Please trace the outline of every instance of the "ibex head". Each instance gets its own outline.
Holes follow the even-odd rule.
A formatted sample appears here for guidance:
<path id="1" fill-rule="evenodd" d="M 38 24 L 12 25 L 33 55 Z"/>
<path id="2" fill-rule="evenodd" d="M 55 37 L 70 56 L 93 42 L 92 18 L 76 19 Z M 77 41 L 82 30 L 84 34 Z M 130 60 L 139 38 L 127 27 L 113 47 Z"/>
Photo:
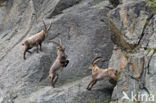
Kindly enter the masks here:
<path id="1" fill-rule="evenodd" d="M 57 50 L 57 54 L 59 54 L 65 51 L 65 49 L 63 45 L 62 44 L 61 39 L 59 39 L 60 43 L 58 43 L 54 41 L 48 41 L 53 43 L 57 45 L 58 45 Z"/>
<path id="2" fill-rule="evenodd" d="M 95 57 L 92 61 L 88 69 L 92 69 L 97 65 L 95 63 L 100 60 L 104 58 L 101 57 Z"/>
<path id="3" fill-rule="evenodd" d="M 45 23 L 43 19 L 44 29 L 43 30 L 45 33 L 47 35 L 50 28 L 51 28 L 52 22 L 51 23 L 48 28 L 47 28 Z"/>

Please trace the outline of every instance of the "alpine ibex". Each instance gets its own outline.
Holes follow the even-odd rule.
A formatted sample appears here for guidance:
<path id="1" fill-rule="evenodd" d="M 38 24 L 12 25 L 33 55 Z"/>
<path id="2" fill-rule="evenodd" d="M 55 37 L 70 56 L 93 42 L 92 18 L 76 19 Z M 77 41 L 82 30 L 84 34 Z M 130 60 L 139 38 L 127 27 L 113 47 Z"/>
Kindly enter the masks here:
<path id="1" fill-rule="evenodd" d="M 116 75 L 117 75 L 117 70 L 112 68 L 100 69 L 95 63 L 101 59 L 103 59 L 101 57 L 97 57 L 93 59 L 90 66 L 89 67 L 90 70 L 92 70 L 92 79 L 88 85 L 87 88 L 88 90 L 92 90 L 90 89 L 92 88 L 94 84 L 96 84 L 97 81 L 102 80 L 109 80 L 113 79 L 113 80 L 117 81 L 117 79 L 118 79 Z"/>
<path id="2" fill-rule="evenodd" d="M 50 69 L 49 74 L 50 82 L 52 87 L 54 87 L 54 85 L 58 79 L 58 73 L 62 71 L 64 66 L 65 67 L 68 65 L 69 61 L 68 59 L 67 61 L 67 55 L 65 53 L 65 49 L 61 42 L 61 41 L 60 39 L 60 44 L 54 41 L 48 41 L 53 43 L 57 45 L 58 45 L 57 50 L 57 57 Z M 56 76 L 56 80 L 55 78 Z"/>
<path id="3" fill-rule="evenodd" d="M 50 28 L 51 28 L 52 22 L 51 23 L 48 28 L 48 30 L 45 23 L 43 19 L 44 29 L 43 30 L 38 33 L 37 33 L 30 37 L 26 40 L 25 39 L 24 43 L 21 44 L 24 45 L 24 51 L 23 58 L 26 59 L 25 54 L 26 56 L 26 52 L 32 53 L 28 50 L 34 47 L 35 45 L 37 48 L 37 54 L 38 52 L 38 47 L 40 44 L 40 49 L 41 51 L 41 47 L 42 43 L 47 35 Z"/>

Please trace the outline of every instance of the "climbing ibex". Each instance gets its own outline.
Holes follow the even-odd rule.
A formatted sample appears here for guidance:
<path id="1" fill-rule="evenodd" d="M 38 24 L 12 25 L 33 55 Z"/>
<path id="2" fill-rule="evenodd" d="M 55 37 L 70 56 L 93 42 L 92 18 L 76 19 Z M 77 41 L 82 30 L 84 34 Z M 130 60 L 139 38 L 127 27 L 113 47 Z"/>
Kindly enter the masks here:
<path id="1" fill-rule="evenodd" d="M 57 52 L 57 57 L 50 69 L 49 74 L 50 82 L 52 87 L 54 87 L 54 85 L 58 79 L 58 73 L 62 71 L 64 66 L 65 67 L 68 65 L 69 61 L 68 59 L 67 61 L 67 55 L 65 53 L 65 49 L 61 42 L 61 41 L 60 39 L 60 44 L 54 41 L 48 41 L 53 43 L 57 45 L 58 45 Z M 56 76 L 56 80 L 55 78 Z"/>
<path id="2" fill-rule="evenodd" d="M 37 47 L 37 54 L 38 52 L 38 47 L 40 44 L 40 49 L 41 51 L 41 47 L 42 43 L 47 35 L 49 30 L 51 27 L 52 21 L 49 27 L 47 28 L 45 23 L 43 19 L 44 29 L 38 33 L 35 34 L 24 41 L 25 42 L 21 44 L 24 45 L 24 51 L 23 58 L 26 59 L 25 54 L 26 56 L 26 52 L 32 53 L 28 50 L 35 46 Z"/>
<path id="3" fill-rule="evenodd" d="M 92 79 L 88 85 L 87 88 L 88 90 L 92 90 L 91 89 L 96 82 L 100 80 L 107 80 L 108 78 L 108 80 L 112 79 L 116 81 L 118 80 L 116 79 L 118 79 L 116 75 L 117 75 L 117 70 L 112 68 L 100 69 L 95 63 L 101 59 L 103 59 L 101 57 L 97 57 L 93 59 L 90 66 L 89 65 L 89 69 L 93 70 L 92 71 Z"/>

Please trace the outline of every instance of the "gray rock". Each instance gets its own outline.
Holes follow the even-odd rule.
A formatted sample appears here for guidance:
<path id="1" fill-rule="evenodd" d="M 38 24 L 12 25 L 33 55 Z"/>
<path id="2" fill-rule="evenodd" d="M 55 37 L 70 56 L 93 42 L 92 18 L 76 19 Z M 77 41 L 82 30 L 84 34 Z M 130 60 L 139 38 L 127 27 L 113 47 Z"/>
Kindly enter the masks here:
<path id="1" fill-rule="evenodd" d="M 142 38 L 140 43 L 142 47 L 156 48 L 154 47 L 156 47 L 156 22 L 155 24 L 156 20 L 156 15 L 154 15 L 149 21 L 144 33 L 143 37 Z"/>
<path id="2" fill-rule="evenodd" d="M 113 91 L 111 103 L 130 103 L 135 101 L 137 102 L 144 103 L 148 102 L 149 103 L 154 103 L 155 89 L 156 91 L 155 84 L 155 66 L 156 68 L 155 61 L 155 50 L 156 46 L 155 37 L 155 15 L 153 15 L 147 22 L 146 20 L 150 13 L 149 11 L 148 13 L 149 8 L 145 6 L 145 2 L 141 1 L 139 5 L 139 2 L 126 3 L 119 6 L 110 13 L 110 14 L 112 18 L 110 19 L 112 28 L 111 26 L 112 31 L 114 31 L 113 36 L 117 37 L 118 38 L 113 38 L 113 42 L 118 45 L 113 52 L 112 56 L 109 63 L 109 67 L 113 67 L 117 69 L 117 70 L 122 72 L 116 86 Z M 128 21 L 134 22 L 132 18 L 125 18 L 123 19 L 118 16 L 122 12 L 117 12 L 122 10 L 121 9 L 123 8 L 130 8 L 128 9 L 124 9 L 127 14 L 127 15 L 131 15 L 127 12 L 132 11 L 135 13 L 134 11 L 141 11 L 142 9 L 146 16 L 140 15 L 139 14 L 137 18 L 141 18 L 144 22 L 143 24 L 137 20 L 136 25 L 141 25 L 136 27 L 132 30 L 134 30 L 132 34 L 134 33 L 137 35 L 128 35 L 126 39 L 125 38 L 130 29 L 129 27 L 125 28 L 126 24 L 122 23 L 125 19 Z M 124 92 L 129 97 L 129 101 L 128 99 L 123 99 L 124 96 Z M 129 44 L 133 44 L 131 50 L 127 50 L 131 45 Z M 135 28 L 136 30 L 138 29 L 140 31 L 135 32 Z M 113 19 L 117 16 L 119 18 L 115 19 Z M 138 98 L 134 97 L 134 96 L 138 95 Z M 114 14 L 114 17 L 111 15 Z M 127 49 L 123 49 L 123 47 L 125 48 Z M 138 6 L 135 5 L 138 4 Z M 141 97 L 144 96 L 144 98 Z M 134 37 L 129 37 L 132 36 Z"/>
<path id="3" fill-rule="evenodd" d="M 0 36 L 0 87 L 3 93 L 3 97 L 4 103 L 20 103 L 26 100 L 26 103 L 33 102 L 43 103 L 44 102 L 61 103 L 66 100 L 68 100 L 72 103 L 78 103 L 83 101 L 87 103 L 93 100 L 102 102 L 109 101 L 111 96 L 112 88 L 108 82 L 101 83 L 95 86 L 96 89 L 90 92 L 86 90 L 86 86 L 90 80 L 90 78 L 85 78 L 92 73 L 87 69 L 93 57 L 98 56 L 103 56 L 107 61 L 104 63 L 100 63 L 101 67 L 105 68 L 108 66 L 108 60 L 112 53 L 113 45 L 110 39 L 110 31 L 109 31 L 107 14 L 110 9 L 106 7 L 109 4 L 108 1 L 99 0 L 97 1 L 92 0 L 78 1 L 69 0 L 64 1 L 58 0 L 12 0 L 14 1 L 9 0 L 4 8 L 6 10 L 4 15 L 0 16 L 7 20 L 2 22 L 3 27 Z M 57 41 L 60 37 L 66 49 L 66 52 L 70 61 L 69 65 L 60 73 L 58 82 L 56 84 L 57 89 L 52 89 L 49 85 L 49 79 L 48 75 L 49 69 L 56 57 L 56 45 L 47 43 L 48 40 L 53 40 Z M 52 20 L 52 27 L 49 32 L 48 36 L 43 44 L 43 51 L 36 53 L 36 48 L 31 49 L 32 54 L 27 53 L 26 56 L 27 60 L 23 60 L 23 52 L 24 48 L 21 44 L 23 43 L 25 39 L 38 32 L 43 29 L 42 18 L 43 18 L 48 26 Z M 6 16 L 3 16 L 8 13 L 10 13 Z"/>
<path id="4" fill-rule="evenodd" d="M 0 3 L 0 103 L 75 103 L 97 103 L 95 102 L 106 103 L 112 101 L 112 103 L 121 102 L 127 103 L 129 100 L 122 101 L 123 91 L 130 97 L 131 97 L 132 90 L 134 94 L 140 93 L 148 95 L 148 92 L 155 95 L 155 63 L 156 55 L 154 54 L 155 50 L 155 15 L 150 19 L 148 24 L 146 25 L 150 12 L 146 2 L 139 0 L 136 1 L 132 0 L 130 2 L 123 0 L 123 4 L 119 5 L 109 13 L 109 19 L 106 14 L 110 11 L 110 5 L 108 0 L 6 0 L 3 6 Z M 107 81 L 101 81 L 96 84 L 91 91 L 87 91 L 86 88 L 91 78 L 91 72 L 87 69 L 93 57 L 102 56 L 107 62 L 100 62 L 98 65 L 103 68 L 110 67 L 115 68 L 122 73 L 114 90 L 111 84 Z M 56 88 L 50 88 L 49 79 L 48 75 L 49 69 L 56 57 L 56 45 L 46 42 L 49 40 L 53 40 L 57 41 L 60 37 L 66 49 L 66 52 L 70 61 L 69 65 L 59 74 L 59 79 L 56 84 Z M 23 61 L 23 46 L 21 46 L 25 39 L 38 32 L 43 28 L 42 20 L 43 18 L 48 26 L 52 20 L 52 26 L 47 37 L 43 44 L 43 51 L 36 53 L 36 48 L 31 49 L 32 54 L 26 54 L 27 59 Z M 114 43 L 118 45 L 113 48 L 113 44 L 110 39 L 110 35 Z M 110 21 L 111 30 L 110 32 L 108 25 Z M 133 48 L 137 46 L 139 48 Z"/>
<path id="5" fill-rule="evenodd" d="M 151 56 L 153 58 L 152 54 L 153 52 L 154 51 L 149 52 L 142 50 L 138 50 L 138 52 L 137 53 L 129 54 L 128 55 L 127 61 L 123 69 L 119 79 L 117 85 L 114 89 L 112 97 L 112 101 L 115 101 L 115 103 L 118 101 L 119 102 L 123 102 L 125 101 L 121 98 L 124 96 L 123 92 L 125 92 L 128 96 L 130 99 L 131 100 L 126 100 L 127 102 L 132 101 L 132 94 L 136 95 L 134 94 L 140 93 L 148 95 L 148 91 L 149 92 L 153 95 L 155 95 L 153 91 L 155 91 L 156 89 L 152 87 L 155 87 L 155 82 L 153 78 L 155 75 L 153 71 L 154 70 L 156 69 L 152 68 L 150 66 L 150 71 L 148 65 L 152 63 L 153 63 L 153 59 L 150 60 Z M 123 63 L 122 59 L 115 59 L 119 61 L 120 61 L 117 65 L 116 63 L 116 67 L 118 70 L 122 70 L 121 69 L 119 64 Z M 119 56 L 113 55 L 117 53 L 118 53 L 118 49 L 117 51 L 114 51 L 111 60 L 116 58 Z M 113 61 L 111 61 L 109 66 L 112 67 L 114 67 L 110 64 L 113 64 Z M 120 52 L 120 54 L 125 54 L 124 52 Z M 149 74 L 149 72 L 152 72 L 152 74 Z M 152 67 L 155 65 L 153 64 L 152 64 Z"/>
<path id="6" fill-rule="evenodd" d="M 144 28 L 145 22 L 146 24 L 146 19 L 148 18 L 149 12 L 148 6 L 146 6 L 146 2 L 142 1 L 137 2 L 125 3 L 119 6 L 115 9 L 114 9 L 110 12 L 109 13 L 110 26 L 111 26 L 113 32 L 112 35 L 113 41 L 117 44 L 119 44 L 119 45 L 129 49 L 133 47 L 131 46 L 138 44 L 140 39 L 141 39 L 143 30 Z M 118 41 L 118 43 L 117 43 L 114 41 Z"/>
<path id="7" fill-rule="evenodd" d="M 36 92 L 34 92 L 26 98 L 24 97 L 20 98 L 15 100 L 16 103 L 21 103 L 19 102 L 25 101 L 25 103 L 52 103 L 80 103 L 85 102 L 83 103 L 98 102 L 103 102 L 101 103 L 109 102 L 110 100 L 110 96 L 112 91 L 112 87 L 108 88 L 106 87 L 111 85 L 105 85 L 105 86 L 102 84 L 107 82 L 97 82 L 98 86 L 96 85 L 91 92 L 86 90 L 88 80 L 92 79 L 91 78 L 90 76 L 88 77 L 83 78 L 85 79 L 78 80 L 67 84 L 59 87 L 60 88 L 52 88 L 48 86 L 41 87 L 37 87 L 42 89 L 38 89 Z M 105 92 L 107 93 L 104 93 Z M 105 99 L 106 98 L 108 99 Z"/>
<path id="8" fill-rule="evenodd" d="M 144 0 L 120 0 L 123 2 L 121 3 L 126 3 L 139 1 L 146 1 Z"/>

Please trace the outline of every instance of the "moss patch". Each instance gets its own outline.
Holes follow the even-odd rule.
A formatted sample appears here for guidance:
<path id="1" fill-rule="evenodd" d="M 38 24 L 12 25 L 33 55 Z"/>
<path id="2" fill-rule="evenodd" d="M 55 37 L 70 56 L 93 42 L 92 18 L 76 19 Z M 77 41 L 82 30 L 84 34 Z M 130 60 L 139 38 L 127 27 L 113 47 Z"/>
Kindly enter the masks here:
<path id="1" fill-rule="evenodd" d="M 153 50 L 153 54 L 155 54 L 156 52 L 156 47 L 152 48 L 148 48 L 144 49 L 147 50 L 149 53 L 152 49 Z"/>
<path id="2" fill-rule="evenodd" d="M 0 0 L 0 6 L 5 6 L 5 4 L 7 0 Z"/>
<path id="3" fill-rule="evenodd" d="M 120 74 L 119 73 L 116 75 L 118 79 L 120 78 Z"/>
<path id="4" fill-rule="evenodd" d="M 155 54 L 156 52 L 156 47 L 151 49 L 155 50 L 154 51 L 153 54 Z"/>
<path id="5" fill-rule="evenodd" d="M 152 8 L 156 8 L 156 0 L 147 0 L 145 1 L 150 4 L 148 5 Z"/>

